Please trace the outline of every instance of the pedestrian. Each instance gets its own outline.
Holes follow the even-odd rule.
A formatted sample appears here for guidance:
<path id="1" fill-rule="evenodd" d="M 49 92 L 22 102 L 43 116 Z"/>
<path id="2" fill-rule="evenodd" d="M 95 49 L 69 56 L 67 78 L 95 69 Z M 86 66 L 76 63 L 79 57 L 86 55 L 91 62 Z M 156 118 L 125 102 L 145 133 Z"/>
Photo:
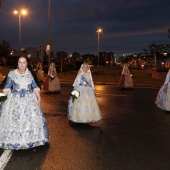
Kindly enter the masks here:
<path id="1" fill-rule="evenodd" d="M 41 62 L 38 62 L 37 65 L 36 70 L 36 74 L 39 81 L 39 82 L 43 82 L 44 80 L 44 71 L 43 73 Z"/>
<path id="2" fill-rule="evenodd" d="M 12 150 L 27 149 L 35 147 L 40 145 L 44 145 L 49 139 L 49 134 L 46 121 L 41 106 L 40 88 L 39 88 L 27 66 L 27 61 L 25 57 L 20 57 L 18 60 L 18 67 L 12 71 L 11 70 L 7 76 L 7 80 L 3 89 L 3 93 L 8 96 L 7 97 L 2 106 L 1 114 L 0 119 L 0 147 L 4 149 Z"/>
<path id="3" fill-rule="evenodd" d="M 80 69 L 74 82 L 73 87 L 74 87 L 72 93 L 71 92 L 72 98 L 71 96 L 68 102 L 68 119 L 73 122 L 78 123 L 86 123 L 95 122 L 101 120 L 101 113 L 99 108 L 97 98 L 96 100 L 94 85 L 90 69 L 89 65 L 87 63 L 83 63 Z"/>
<path id="4" fill-rule="evenodd" d="M 160 89 L 158 93 L 156 98 L 155 103 L 157 106 L 157 107 L 161 108 L 161 109 L 166 111 L 170 111 L 170 68 L 166 76 L 166 78 L 164 83 Z"/>
<path id="5" fill-rule="evenodd" d="M 30 61 L 29 63 L 27 59 L 28 64 L 27 62 L 27 67 L 28 69 L 31 73 L 35 81 L 40 89 L 41 89 L 41 85 L 37 77 L 37 76 L 33 70 L 33 67 Z M 0 85 L 0 89 L 3 89 L 5 86 L 7 80 L 7 76 L 2 76 L 4 77 L 3 80 Z M 17 69 L 18 65 L 17 67 L 18 63 L 14 68 L 15 69 Z"/>
<path id="6" fill-rule="evenodd" d="M 131 78 L 132 74 L 131 76 L 129 69 L 128 70 L 128 66 L 126 62 L 123 67 L 122 73 L 119 80 L 119 85 L 118 83 L 119 87 L 126 89 L 130 89 L 134 88 L 132 77 Z"/>
<path id="7" fill-rule="evenodd" d="M 46 92 L 60 92 L 61 90 L 61 88 L 59 80 L 57 76 L 56 67 L 55 69 L 55 64 L 53 61 L 50 65 L 50 66 L 48 70 L 48 75 L 44 83 L 43 90 Z"/>

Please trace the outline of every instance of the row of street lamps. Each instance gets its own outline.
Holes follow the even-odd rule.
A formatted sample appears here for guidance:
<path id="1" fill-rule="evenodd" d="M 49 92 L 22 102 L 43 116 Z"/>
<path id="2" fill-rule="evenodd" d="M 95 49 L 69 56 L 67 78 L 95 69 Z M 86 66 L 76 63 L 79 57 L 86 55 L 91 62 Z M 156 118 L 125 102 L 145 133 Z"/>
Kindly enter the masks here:
<path id="1" fill-rule="evenodd" d="M 21 10 L 14 10 L 13 14 L 14 13 L 16 15 L 18 15 L 19 25 L 18 24 L 19 28 L 19 51 L 21 48 L 21 16 L 23 16 L 27 15 L 28 11 L 27 13 L 27 10 L 23 9 Z M 51 44 L 51 40 L 50 27 L 50 0 L 49 0 L 48 13 L 48 46 L 52 45 Z M 100 33 L 102 33 L 102 29 L 100 28 L 97 29 L 98 37 L 98 67 L 99 65 L 99 59 L 100 43 Z"/>

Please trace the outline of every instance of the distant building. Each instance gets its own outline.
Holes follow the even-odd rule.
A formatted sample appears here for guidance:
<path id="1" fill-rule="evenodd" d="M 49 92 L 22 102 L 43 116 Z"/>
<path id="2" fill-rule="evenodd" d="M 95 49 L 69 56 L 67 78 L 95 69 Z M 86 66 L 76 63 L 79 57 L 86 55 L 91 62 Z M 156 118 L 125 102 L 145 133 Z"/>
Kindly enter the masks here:
<path id="1" fill-rule="evenodd" d="M 84 54 L 86 55 L 81 55 L 81 58 L 83 62 L 86 62 L 90 65 L 96 65 L 96 56 L 93 54 Z"/>
<path id="2" fill-rule="evenodd" d="M 115 53 L 111 52 L 99 52 L 99 65 L 104 65 L 102 66 L 108 65 L 112 66 L 114 64 L 115 58 Z"/>

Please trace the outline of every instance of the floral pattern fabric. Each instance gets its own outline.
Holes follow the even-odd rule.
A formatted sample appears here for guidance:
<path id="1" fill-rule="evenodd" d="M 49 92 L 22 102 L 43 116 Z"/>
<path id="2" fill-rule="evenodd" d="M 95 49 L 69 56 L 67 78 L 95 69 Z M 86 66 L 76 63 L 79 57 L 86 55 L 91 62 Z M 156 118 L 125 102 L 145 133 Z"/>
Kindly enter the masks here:
<path id="1" fill-rule="evenodd" d="M 8 95 L 7 100 L 3 103 L 1 112 L 0 121 L 0 147 L 4 149 L 12 149 L 16 150 L 21 149 L 26 149 L 34 147 L 45 144 L 49 139 L 49 133 L 46 122 L 44 114 L 42 110 L 38 105 L 38 101 L 35 92 L 36 90 L 40 90 L 38 87 L 31 74 L 27 69 L 25 75 L 20 75 L 17 70 L 13 70 L 8 75 L 6 84 L 3 90 L 9 92 Z"/>
<path id="2" fill-rule="evenodd" d="M 155 103 L 157 106 L 158 107 L 162 109 L 163 110 L 170 111 L 170 74 L 167 74 L 165 82 L 160 89 L 158 93 L 156 98 Z"/>

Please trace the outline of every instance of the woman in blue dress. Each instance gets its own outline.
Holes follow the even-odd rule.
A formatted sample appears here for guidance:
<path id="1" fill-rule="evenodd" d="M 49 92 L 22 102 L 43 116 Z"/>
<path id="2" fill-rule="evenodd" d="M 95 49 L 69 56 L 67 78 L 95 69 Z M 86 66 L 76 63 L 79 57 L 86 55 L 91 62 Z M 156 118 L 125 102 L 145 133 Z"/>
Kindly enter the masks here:
<path id="1" fill-rule="evenodd" d="M 158 93 L 156 98 L 155 103 L 157 106 L 158 107 L 163 110 L 168 111 L 170 111 L 170 70 L 169 70 L 166 76 L 165 82 L 164 83 L 160 89 Z"/>
<path id="2" fill-rule="evenodd" d="M 72 96 L 68 102 L 68 119 L 73 122 L 80 123 L 87 123 L 99 121 L 101 119 L 101 115 L 97 100 L 95 95 L 95 91 L 93 82 L 89 65 L 87 63 L 83 63 L 78 73 L 73 85 L 75 91 L 76 89 L 80 94 L 80 96 L 76 99 L 73 102 Z"/>
<path id="3" fill-rule="evenodd" d="M 7 100 L 3 104 L 1 112 L 0 121 L 0 147 L 4 149 L 14 150 L 23 149 L 27 149 L 35 147 L 40 145 L 44 145 L 49 139 L 49 134 L 44 114 L 42 111 L 40 103 L 41 101 L 40 93 L 40 89 L 34 79 L 31 73 L 27 67 L 27 61 L 25 57 L 20 57 L 18 61 L 18 68 L 14 70 L 9 72 L 6 83 L 3 89 L 3 93 L 7 95 Z"/>

